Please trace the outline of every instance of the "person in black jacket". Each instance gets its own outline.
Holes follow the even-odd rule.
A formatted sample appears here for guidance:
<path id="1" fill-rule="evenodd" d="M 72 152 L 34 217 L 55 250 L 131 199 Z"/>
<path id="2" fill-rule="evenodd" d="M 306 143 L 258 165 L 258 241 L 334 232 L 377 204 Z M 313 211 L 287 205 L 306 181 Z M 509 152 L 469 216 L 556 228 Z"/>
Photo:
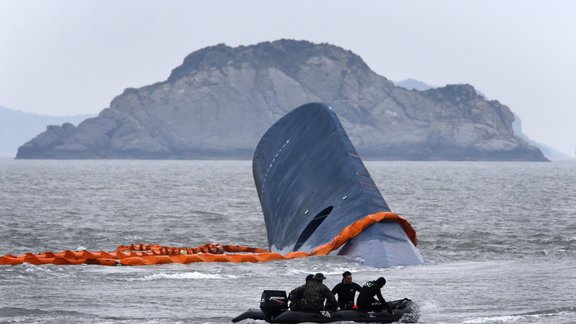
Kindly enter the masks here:
<path id="1" fill-rule="evenodd" d="M 338 296 L 338 305 L 341 310 L 348 310 L 353 309 L 355 296 L 355 293 L 361 291 L 361 286 L 353 282 L 352 275 L 348 270 L 342 274 L 343 278 L 341 283 L 339 283 L 332 289 L 332 293 Z"/>
<path id="2" fill-rule="evenodd" d="M 392 309 L 383 297 L 381 293 L 381 289 L 386 283 L 385 278 L 381 277 L 374 281 L 369 281 L 365 283 L 360 292 L 357 301 L 358 310 L 363 312 L 374 311 L 380 311 L 385 306 L 387 310 L 392 315 Z M 373 297 L 377 296 L 378 300 Z"/>

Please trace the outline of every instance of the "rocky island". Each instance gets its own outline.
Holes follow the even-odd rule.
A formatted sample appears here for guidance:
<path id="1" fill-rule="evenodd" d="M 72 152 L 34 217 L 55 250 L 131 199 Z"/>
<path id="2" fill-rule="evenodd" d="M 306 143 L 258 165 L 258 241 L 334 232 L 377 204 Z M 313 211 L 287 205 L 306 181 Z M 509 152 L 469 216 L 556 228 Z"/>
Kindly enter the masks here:
<path id="1" fill-rule="evenodd" d="M 514 115 L 508 107 L 494 100 L 488 100 L 468 84 L 453 85 L 421 91 L 402 88 L 372 71 L 360 57 L 352 52 L 330 44 L 317 44 L 306 41 L 279 40 L 248 46 L 230 47 L 222 44 L 202 49 L 188 55 L 181 66 L 174 69 L 167 80 L 137 89 L 127 89 L 96 117 L 85 120 L 78 125 L 48 126 L 46 130 L 19 148 L 16 158 L 21 159 L 249 159 L 263 133 L 277 120 L 296 107 L 309 102 L 323 102 L 329 104 L 337 114 L 360 155 L 366 159 L 395 160 L 507 160 L 546 161 L 542 152 L 513 132 Z"/>

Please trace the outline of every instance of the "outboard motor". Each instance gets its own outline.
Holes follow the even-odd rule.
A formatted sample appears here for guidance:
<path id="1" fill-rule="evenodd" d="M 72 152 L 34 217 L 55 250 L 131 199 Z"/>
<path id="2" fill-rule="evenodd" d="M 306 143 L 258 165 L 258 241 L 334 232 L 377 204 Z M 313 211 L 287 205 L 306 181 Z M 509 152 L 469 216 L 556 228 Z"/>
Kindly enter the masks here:
<path id="1" fill-rule="evenodd" d="M 277 290 L 264 290 L 261 296 L 260 308 L 264 313 L 266 321 L 269 321 L 282 313 L 287 310 L 288 306 L 287 299 L 287 295 L 285 291 Z"/>

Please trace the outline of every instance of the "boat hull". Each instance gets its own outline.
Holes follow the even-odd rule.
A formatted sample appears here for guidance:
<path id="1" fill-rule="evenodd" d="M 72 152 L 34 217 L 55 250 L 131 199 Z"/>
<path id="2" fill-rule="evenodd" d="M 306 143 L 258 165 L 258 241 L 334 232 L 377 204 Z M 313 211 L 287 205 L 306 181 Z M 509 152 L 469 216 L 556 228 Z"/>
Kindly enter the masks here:
<path id="1" fill-rule="evenodd" d="M 276 122 L 264 135 L 256 148 L 253 161 L 253 173 L 265 220 L 270 250 L 285 253 L 296 251 L 311 252 L 314 248 L 329 242 L 347 226 L 370 214 L 391 211 L 364 165 L 335 113 L 326 104 L 312 103 L 297 108 Z M 359 234 L 334 253 L 349 256 L 371 266 L 382 267 L 422 264 L 424 259 L 398 223 L 391 221 L 376 224 Z"/>

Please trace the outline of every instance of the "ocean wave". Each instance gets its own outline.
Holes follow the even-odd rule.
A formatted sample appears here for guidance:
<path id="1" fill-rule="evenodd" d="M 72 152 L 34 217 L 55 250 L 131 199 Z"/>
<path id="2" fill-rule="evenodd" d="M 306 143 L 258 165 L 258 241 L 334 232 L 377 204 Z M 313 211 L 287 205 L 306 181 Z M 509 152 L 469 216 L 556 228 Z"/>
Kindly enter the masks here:
<path id="1" fill-rule="evenodd" d="M 2 307 L 0 310 L 0 318 L 10 319 L 10 322 L 41 323 L 46 323 L 46 321 L 60 322 L 65 319 L 75 319 L 78 321 L 93 320 L 99 317 L 97 316 L 76 311 L 54 310 L 44 310 L 32 308 L 8 307 Z"/>
<path id="2" fill-rule="evenodd" d="M 483 317 L 476 318 L 463 321 L 463 323 L 470 324 L 493 323 L 538 323 L 542 322 L 551 323 L 574 323 L 576 320 L 576 307 L 564 307 L 562 308 L 532 312 L 522 314 L 497 316 Z"/>
<path id="3" fill-rule="evenodd" d="M 221 279 L 234 279 L 238 276 L 230 275 L 225 275 L 209 273 L 203 273 L 194 271 L 196 272 L 174 273 L 157 273 L 146 276 L 142 278 L 132 278 L 128 281 L 143 281 L 166 280 L 175 280 L 188 279 L 192 280 L 201 279 L 212 279 L 216 280 Z"/>
<path id="4" fill-rule="evenodd" d="M 520 322 L 524 322 L 525 318 L 521 316 L 517 315 L 508 315 L 504 316 L 484 317 L 463 321 L 463 323 L 470 324 L 491 323 L 501 323 Z"/>

